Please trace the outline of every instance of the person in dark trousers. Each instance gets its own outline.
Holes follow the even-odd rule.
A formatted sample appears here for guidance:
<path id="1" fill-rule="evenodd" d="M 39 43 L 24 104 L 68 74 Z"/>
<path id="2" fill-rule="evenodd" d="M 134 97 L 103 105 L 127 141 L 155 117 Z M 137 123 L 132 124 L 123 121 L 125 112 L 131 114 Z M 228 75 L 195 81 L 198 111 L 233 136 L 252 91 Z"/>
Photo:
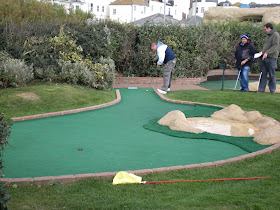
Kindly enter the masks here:
<path id="1" fill-rule="evenodd" d="M 280 43 L 279 45 L 280 41 L 279 33 L 274 29 L 273 30 L 273 25 L 270 23 L 268 23 L 264 25 L 264 30 L 267 35 L 265 39 L 264 38 L 264 42 L 263 51 L 262 49 L 263 56 L 259 58 L 259 62 L 261 77 L 259 86 L 258 91 L 261 92 L 265 92 L 265 90 L 267 82 L 267 72 L 269 75 L 269 81 L 268 86 L 270 90 L 270 93 L 275 93 L 276 87 L 276 81 L 275 70 L 277 67 L 277 61 L 279 53 Z"/>
<path id="2" fill-rule="evenodd" d="M 157 42 L 159 43 L 151 43 L 151 45 L 150 47 L 152 51 L 157 51 L 158 58 L 157 65 L 157 69 L 160 65 L 165 64 L 163 70 L 163 77 L 164 83 L 161 89 L 156 89 L 162 94 L 166 94 L 168 90 L 169 92 L 170 90 L 172 77 L 172 73 L 174 68 L 176 64 L 176 60 L 175 58 L 176 56 L 174 52 L 166 45 L 161 42 Z"/>
<path id="3" fill-rule="evenodd" d="M 247 34 L 243 34 L 241 37 L 241 41 L 239 45 L 236 47 L 235 56 L 236 62 L 236 66 L 240 75 L 240 80 L 241 92 L 248 92 L 249 90 L 248 83 L 249 85 L 249 79 L 248 75 L 250 71 L 254 59 L 254 55 L 256 51 L 254 46 L 252 45 L 250 40 Z"/>

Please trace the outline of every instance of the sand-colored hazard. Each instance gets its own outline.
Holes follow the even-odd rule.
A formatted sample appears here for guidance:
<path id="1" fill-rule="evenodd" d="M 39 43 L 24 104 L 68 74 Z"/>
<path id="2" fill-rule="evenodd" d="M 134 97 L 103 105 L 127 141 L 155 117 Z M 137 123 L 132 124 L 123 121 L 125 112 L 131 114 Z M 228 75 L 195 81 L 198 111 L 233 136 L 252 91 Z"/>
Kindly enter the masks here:
<path id="1" fill-rule="evenodd" d="M 233 104 L 229 106 L 214 113 L 208 118 L 202 117 L 186 118 L 183 112 L 176 110 L 170 112 L 158 121 L 159 124 L 166 126 L 173 130 L 189 132 L 196 133 L 200 133 L 205 132 L 229 136 L 242 137 L 247 137 L 251 136 L 254 137 L 254 141 L 258 142 L 259 144 L 266 145 L 274 144 L 280 142 L 280 124 L 275 120 L 262 115 L 257 111 L 244 112 L 239 106 Z"/>
<path id="2" fill-rule="evenodd" d="M 258 86 L 258 82 L 251 82 L 253 83 L 249 83 L 249 90 L 252 91 L 257 91 Z M 275 93 L 280 93 L 280 85 L 276 84 L 276 88 Z M 269 88 L 270 87 L 266 86 L 265 92 L 270 92 Z"/>

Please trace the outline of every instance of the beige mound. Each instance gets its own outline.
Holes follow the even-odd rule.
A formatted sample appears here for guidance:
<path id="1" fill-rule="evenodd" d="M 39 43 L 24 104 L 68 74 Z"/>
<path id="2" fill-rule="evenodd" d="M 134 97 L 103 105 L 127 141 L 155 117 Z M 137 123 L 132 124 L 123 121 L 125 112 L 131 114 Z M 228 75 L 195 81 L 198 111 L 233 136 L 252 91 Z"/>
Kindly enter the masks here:
<path id="1" fill-rule="evenodd" d="M 158 121 L 159 124 L 165 126 L 169 126 L 170 123 L 177 119 L 185 120 L 186 118 L 183 112 L 182 112 L 178 110 L 173 110 L 175 111 L 172 111 L 167 114 Z"/>
<path id="2" fill-rule="evenodd" d="M 257 120 L 257 119 L 262 117 L 262 115 L 257 111 L 248 111 L 250 112 L 246 112 L 245 115 L 248 119 L 250 121 L 248 122 L 253 122 Z"/>
<path id="3" fill-rule="evenodd" d="M 251 82 L 253 83 L 249 83 L 249 90 L 252 91 L 257 91 L 258 86 L 258 82 Z M 276 91 L 274 92 L 279 93 L 280 93 L 280 85 L 276 84 Z M 268 87 L 267 85 L 265 91 L 266 92 L 270 92 L 269 88 Z"/>
<path id="4" fill-rule="evenodd" d="M 18 96 L 26 100 L 36 101 L 40 100 L 40 97 L 36 94 L 32 92 L 26 92 L 24 93 L 20 93 L 15 95 Z"/>
<path id="5" fill-rule="evenodd" d="M 254 126 L 255 126 L 260 129 L 264 129 L 269 127 L 273 127 L 275 125 L 274 121 L 267 117 L 263 117 L 259 118 L 253 122 Z"/>
<path id="6" fill-rule="evenodd" d="M 195 128 L 187 121 L 185 116 L 184 113 L 178 110 L 176 110 L 170 112 L 158 121 L 159 124 L 161 125 L 168 126 L 173 130 L 189 132 L 197 133 L 201 133 L 204 131 Z"/>
<path id="7" fill-rule="evenodd" d="M 249 120 L 246 116 L 244 111 L 238 106 L 234 104 L 231 105 L 221 110 L 216 112 L 211 115 L 211 118 L 219 120 L 228 121 L 232 121 L 245 122 L 249 122 Z"/>
<path id="8" fill-rule="evenodd" d="M 274 125 L 274 126 L 266 128 L 257 133 L 253 135 L 254 137 L 254 141 L 258 142 L 260 144 L 264 145 L 268 145 L 275 144 L 280 142 L 280 125 Z"/>
<path id="9" fill-rule="evenodd" d="M 271 118 L 263 116 L 257 111 L 252 111 L 246 112 L 242 110 L 239 106 L 233 104 L 212 114 L 210 118 L 199 117 L 195 118 L 186 118 L 183 112 L 176 110 L 170 112 L 158 121 L 158 123 L 165 126 L 169 126 L 170 129 L 180 131 L 199 133 L 205 132 L 223 135 L 241 137 L 246 137 L 253 136 L 255 141 L 261 144 L 266 145 L 274 144 L 280 142 L 280 124 L 277 124 L 277 121 Z"/>

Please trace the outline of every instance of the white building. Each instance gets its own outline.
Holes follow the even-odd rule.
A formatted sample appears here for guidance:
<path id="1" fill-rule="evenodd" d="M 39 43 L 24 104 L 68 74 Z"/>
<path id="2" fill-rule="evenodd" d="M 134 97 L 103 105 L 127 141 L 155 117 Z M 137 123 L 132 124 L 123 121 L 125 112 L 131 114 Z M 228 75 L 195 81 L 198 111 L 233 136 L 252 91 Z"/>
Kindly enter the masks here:
<path id="1" fill-rule="evenodd" d="M 90 13 L 94 15 L 95 18 L 100 19 L 106 20 L 110 19 L 110 13 L 109 4 L 110 4 L 116 0 L 84 0 L 86 3 L 87 7 L 85 11 Z"/>
<path id="2" fill-rule="evenodd" d="M 182 16 L 183 18 L 184 16 L 183 20 L 184 19 L 189 15 L 190 6 L 190 2 L 192 1 L 188 0 L 174 0 L 174 13 L 173 18 L 180 20 L 182 20 Z"/>
<path id="3" fill-rule="evenodd" d="M 147 3 L 143 0 L 116 0 L 109 5 L 110 15 L 110 19 L 122 23 L 127 23 L 132 22 L 145 17 L 148 16 L 148 3 Z"/>
<path id="4" fill-rule="evenodd" d="M 58 4 L 64 6 L 65 9 L 68 13 L 70 9 L 71 10 L 75 11 L 76 9 L 80 9 L 84 11 L 85 11 L 86 6 L 86 2 L 85 4 L 84 0 L 52 0 L 50 1 L 54 4 Z"/>
<path id="5" fill-rule="evenodd" d="M 178 20 L 183 20 L 181 19 L 186 18 L 189 12 L 190 0 L 49 0 L 56 3 L 64 6 L 67 11 L 72 10 L 80 9 L 85 12 L 88 12 L 94 15 L 95 18 L 100 19 L 106 20 L 111 19 L 122 23 L 126 23 L 133 22 L 140 19 L 156 14 L 164 14 Z"/>
<path id="6" fill-rule="evenodd" d="M 198 16 L 203 18 L 205 10 L 206 11 L 210 9 L 208 8 L 215 7 L 216 7 L 218 3 L 218 0 L 193 0 L 192 5 L 190 9 L 189 17 L 190 16 Z"/>

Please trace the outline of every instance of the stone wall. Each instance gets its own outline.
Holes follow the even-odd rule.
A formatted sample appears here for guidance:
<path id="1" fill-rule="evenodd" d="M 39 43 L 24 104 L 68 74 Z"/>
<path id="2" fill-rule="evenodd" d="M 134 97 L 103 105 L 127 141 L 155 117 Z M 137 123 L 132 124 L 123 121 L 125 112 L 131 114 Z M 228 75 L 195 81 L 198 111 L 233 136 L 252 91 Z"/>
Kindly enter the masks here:
<path id="1" fill-rule="evenodd" d="M 243 21 L 253 20 L 256 22 L 260 22 L 263 24 L 268 23 L 268 22 L 276 24 L 280 24 L 280 7 L 274 7 L 252 8 L 228 8 L 218 7 L 214 7 L 204 13 L 204 22 L 210 22 L 208 21 L 218 22 L 223 22 L 231 20 L 232 21 L 245 22 Z"/>

